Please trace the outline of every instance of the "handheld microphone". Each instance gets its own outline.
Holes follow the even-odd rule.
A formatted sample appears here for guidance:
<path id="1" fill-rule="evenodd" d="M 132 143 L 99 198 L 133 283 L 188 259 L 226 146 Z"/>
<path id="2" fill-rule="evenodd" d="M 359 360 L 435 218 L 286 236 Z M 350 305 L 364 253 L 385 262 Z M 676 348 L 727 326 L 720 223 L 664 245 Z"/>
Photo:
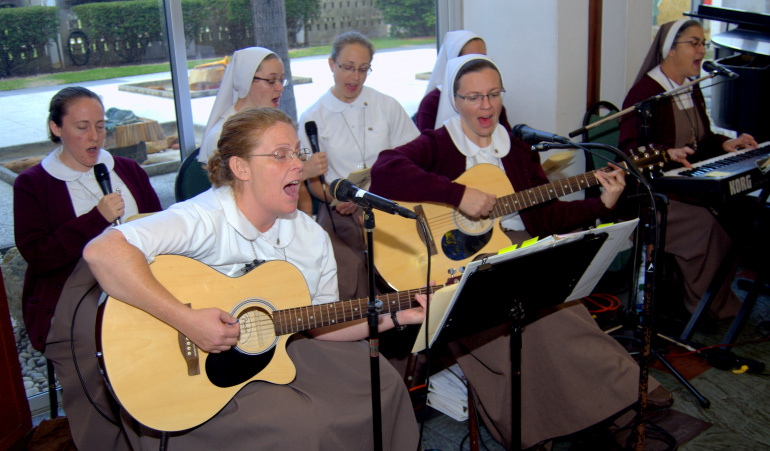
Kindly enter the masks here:
<path id="1" fill-rule="evenodd" d="M 713 61 L 704 61 L 702 65 L 703 69 L 708 72 L 716 75 L 720 75 L 728 77 L 732 79 L 738 78 L 740 76 L 724 66 L 717 63 Z"/>
<path id="2" fill-rule="evenodd" d="M 316 123 L 313 121 L 309 121 L 304 124 L 305 128 L 306 134 L 310 142 L 312 153 L 314 154 L 319 152 L 318 137 L 318 129 Z"/>
<path id="3" fill-rule="evenodd" d="M 396 215 L 396 214 L 406 218 L 417 219 L 417 214 L 406 208 L 399 206 L 397 203 L 373 194 L 359 188 L 347 179 L 336 179 L 328 186 L 333 197 L 341 202 L 346 202 L 350 201 L 359 205 L 363 202 L 372 207 L 385 212 Z"/>
<path id="4" fill-rule="evenodd" d="M 309 121 L 305 123 L 305 128 L 306 134 L 310 143 L 312 155 L 319 152 L 318 136 L 318 129 L 316 123 L 313 121 Z M 324 176 L 320 175 L 319 177 L 322 184 L 325 184 Z"/>
<path id="5" fill-rule="evenodd" d="M 107 168 L 104 163 L 99 163 L 94 166 L 94 171 L 95 177 L 102 191 L 105 196 L 112 193 L 112 189 L 111 184 L 109 173 Z M 114 221 L 116 225 L 122 224 L 119 218 Z"/>
<path id="6" fill-rule="evenodd" d="M 512 135 L 517 138 L 524 141 L 528 144 L 533 145 L 542 142 L 555 142 L 568 144 L 571 143 L 568 139 L 558 135 L 533 129 L 525 124 L 518 124 L 512 128 Z"/>

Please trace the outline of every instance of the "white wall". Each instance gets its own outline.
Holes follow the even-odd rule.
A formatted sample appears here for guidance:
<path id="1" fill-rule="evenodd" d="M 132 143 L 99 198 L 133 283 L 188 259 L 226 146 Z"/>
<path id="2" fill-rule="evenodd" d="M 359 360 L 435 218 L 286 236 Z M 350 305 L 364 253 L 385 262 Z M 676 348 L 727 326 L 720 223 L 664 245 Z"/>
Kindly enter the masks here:
<path id="1" fill-rule="evenodd" d="M 513 2 L 506 0 L 487 0 L 481 7 L 478 3 L 464 2 L 464 27 L 482 36 L 487 43 L 488 53 L 498 64 L 503 74 L 506 91 L 505 103 L 511 123 L 527 122 L 530 126 L 551 129 L 556 126 L 557 86 L 558 79 L 557 68 L 558 55 L 555 50 L 558 46 L 557 19 L 557 0 L 547 0 L 536 2 Z M 580 0 L 576 3 L 586 3 Z"/>
<path id="2" fill-rule="evenodd" d="M 601 100 L 607 100 L 621 108 L 626 94 L 631 87 L 638 71 L 645 57 L 652 39 L 652 0 L 634 0 L 630 1 L 603 1 L 602 56 L 601 87 L 600 94 Z"/>
<path id="3" fill-rule="evenodd" d="M 559 1 L 555 0 L 523 1 L 490 0 L 484 2 L 484 6 L 465 4 L 464 24 L 466 28 L 475 31 L 486 40 L 489 55 L 498 63 L 503 75 L 506 92 L 505 105 L 511 125 L 525 123 L 534 128 L 565 135 L 579 126 L 585 108 L 586 90 L 588 0 Z M 562 172 L 550 175 L 553 180 L 584 172 L 584 161 L 582 153 L 577 153 L 573 163 Z M 540 157 L 544 161 L 551 153 L 545 153 Z"/>

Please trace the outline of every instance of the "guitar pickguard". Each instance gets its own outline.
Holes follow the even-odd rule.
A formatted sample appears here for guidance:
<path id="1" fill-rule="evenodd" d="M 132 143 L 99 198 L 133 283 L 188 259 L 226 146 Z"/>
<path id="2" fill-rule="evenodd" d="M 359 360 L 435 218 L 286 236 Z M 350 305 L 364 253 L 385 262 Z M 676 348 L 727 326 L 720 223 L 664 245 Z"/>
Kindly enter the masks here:
<path id="1" fill-rule="evenodd" d="M 491 239 L 493 231 L 491 228 L 485 233 L 481 235 L 468 235 L 457 229 L 446 232 L 442 237 L 441 244 L 442 251 L 446 257 L 454 261 L 461 261 L 469 258 L 475 255 L 484 248 Z"/>
<path id="2" fill-rule="evenodd" d="M 229 349 L 231 350 L 216 354 L 209 354 L 205 364 L 207 376 L 212 383 L 218 387 L 222 388 L 235 386 L 247 381 L 264 369 L 272 360 L 276 348 L 271 348 L 268 352 L 257 355 L 247 355 L 240 352 L 234 348 Z"/>
<path id="3" fill-rule="evenodd" d="M 238 319 L 240 331 L 236 346 L 222 353 L 208 355 L 205 365 L 208 378 L 215 385 L 222 388 L 235 386 L 249 380 L 265 368 L 271 362 L 278 339 L 276 335 L 272 315 L 276 309 L 266 301 L 259 299 L 252 299 L 240 303 L 231 311 L 231 315 Z"/>

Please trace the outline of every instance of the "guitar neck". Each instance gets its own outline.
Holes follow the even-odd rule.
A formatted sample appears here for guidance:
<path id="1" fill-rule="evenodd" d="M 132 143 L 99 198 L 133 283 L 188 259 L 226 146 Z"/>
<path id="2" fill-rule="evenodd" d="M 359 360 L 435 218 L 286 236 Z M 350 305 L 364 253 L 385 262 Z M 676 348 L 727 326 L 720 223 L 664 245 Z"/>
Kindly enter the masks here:
<path id="1" fill-rule="evenodd" d="M 273 315 L 276 335 L 284 335 L 365 318 L 368 312 L 368 297 L 345 301 L 300 307 L 276 311 Z M 379 295 L 376 297 L 383 302 L 381 314 L 386 314 L 419 306 L 418 302 L 413 299 L 416 294 L 428 294 L 443 287 L 443 285 Z"/>
<path id="2" fill-rule="evenodd" d="M 614 170 L 608 166 L 597 170 L 567 178 L 521 191 L 505 196 L 499 197 L 489 218 L 498 218 L 545 202 L 598 185 L 599 182 L 595 175 L 598 171 L 607 172 Z"/>

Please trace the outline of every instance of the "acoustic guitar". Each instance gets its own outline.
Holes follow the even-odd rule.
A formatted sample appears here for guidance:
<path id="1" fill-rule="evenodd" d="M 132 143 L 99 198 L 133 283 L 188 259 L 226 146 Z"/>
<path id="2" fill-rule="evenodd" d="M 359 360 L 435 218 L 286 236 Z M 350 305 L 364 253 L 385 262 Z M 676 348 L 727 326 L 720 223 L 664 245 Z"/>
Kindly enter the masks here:
<path id="1" fill-rule="evenodd" d="M 594 173 L 601 171 L 610 172 L 611 168 L 607 167 L 515 193 L 509 180 L 502 170 L 492 164 L 480 164 L 472 167 L 454 181 L 495 195 L 497 199 L 493 212 L 487 218 L 470 218 L 457 209 L 443 204 L 427 202 L 419 203 L 399 202 L 399 204 L 416 212 L 418 216 L 418 221 L 393 215 L 381 215 L 377 217 L 378 225 L 373 237 L 374 260 L 375 266 L 387 283 L 396 289 L 406 286 L 418 286 L 426 277 L 428 248 L 431 256 L 431 280 L 442 280 L 447 276 L 447 272 L 464 266 L 480 253 L 495 253 L 512 244 L 499 225 L 498 218 L 600 184 Z M 423 224 L 428 232 L 426 238 L 419 223 Z"/>
<path id="2" fill-rule="evenodd" d="M 377 217 L 378 227 L 373 235 L 374 263 L 384 280 L 396 290 L 409 286 L 419 286 L 426 277 L 428 248 L 431 256 L 430 280 L 444 280 L 448 271 L 452 274 L 459 271 L 479 253 L 495 253 L 512 244 L 497 223 L 498 218 L 600 184 L 594 174 L 599 171 L 611 172 L 613 168 L 607 167 L 525 190 L 515 193 L 505 173 L 495 165 L 481 164 L 471 168 L 454 181 L 496 195 L 497 202 L 491 215 L 487 218 L 469 218 L 457 209 L 441 204 L 426 202 L 421 203 L 399 202 L 399 204 L 416 212 L 420 222 L 394 215 L 381 215 Z M 633 165 L 645 172 L 648 178 L 654 177 L 668 160 L 667 152 L 650 147 L 641 147 L 630 154 Z M 428 237 L 424 236 L 421 222 L 428 231 Z M 627 168 L 626 163 L 615 163 L 620 166 Z"/>
<path id="3" fill-rule="evenodd" d="M 242 387 L 252 381 L 264 381 L 276 384 L 287 384 L 295 378 L 296 370 L 286 351 L 286 343 L 290 334 L 365 318 L 369 307 L 367 298 L 316 305 L 311 305 L 309 291 L 302 273 L 292 264 L 282 261 L 269 261 L 237 279 L 228 277 L 195 260 L 183 256 L 162 255 L 150 265 L 152 273 L 174 296 L 196 309 L 215 307 L 228 312 L 238 319 L 240 331 L 237 345 L 226 352 L 211 354 L 202 351 L 175 329 L 142 310 L 110 297 L 100 309 L 101 331 L 96 332 L 101 365 L 113 394 L 132 417 L 149 428 L 169 432 L 189 429 L 205 422 L 219 412 Z M 383 314 L 419 306 L 413 296 L 418 293 L 425 294 L 442 286 L 425 288 L 381 295 Z"/>

